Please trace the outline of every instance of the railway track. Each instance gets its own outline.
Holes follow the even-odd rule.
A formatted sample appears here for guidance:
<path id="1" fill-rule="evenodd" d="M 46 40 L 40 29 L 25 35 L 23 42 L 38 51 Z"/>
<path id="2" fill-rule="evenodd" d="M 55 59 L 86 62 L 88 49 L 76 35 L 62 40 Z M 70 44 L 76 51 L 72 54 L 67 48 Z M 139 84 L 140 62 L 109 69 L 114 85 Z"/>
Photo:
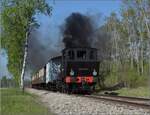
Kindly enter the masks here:
<path id="1" fill-rule="evenodd" d="M 145 109 L 149 109 L 150 111 L 150 99 L 146 98 L 129 97 L 125 96 L 117 96 L 103 95 L 79 95 L 75 94 L 74 96 L 86 97 L 88 98 L 100 100 L 109 101 L 114 103 L 125 104 L 127 105 L 136 107 Z M 44 90 L 49 92 L 44 93 L 47 94 L 50 92 L 48 90 Z"/>
<path id="2" fill-rule="evenodd" d="M 125 104 L 131 106 L 137 107 L 145 109 L 149 109 L 150 111 L 150 99 L 142 98 L 132 97 L 120 96 L 116 96 L 102 95 L 84 95 L 84 97 L 86 97 L 94 99 L 102 100 L 106 101 L 110 101 L 114 103 Z"/>

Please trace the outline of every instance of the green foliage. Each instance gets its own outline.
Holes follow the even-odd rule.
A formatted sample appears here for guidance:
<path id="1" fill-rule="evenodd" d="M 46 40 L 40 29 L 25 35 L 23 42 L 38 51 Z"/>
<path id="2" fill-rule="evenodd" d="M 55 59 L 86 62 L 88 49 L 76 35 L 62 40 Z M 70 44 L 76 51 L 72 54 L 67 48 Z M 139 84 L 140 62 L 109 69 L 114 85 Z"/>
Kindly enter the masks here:
<path id="1" fill-rule="evenodd" d="M 108 76 L 107 76 L 104 82 L 104 83 L 106 87 L 110 87 L 118 83 L 118 75 L 117 77 L 115 73 L 112 73 Z"/>
<path id="2" fill-rule="evenodd" d="M 107 60 L 104 61 L 104 60 L 100 63 L 99 72 L 98 83 L 99 87 L 104 88 L 105 86 L 104 82 L 106 78 L 106 75 L 107 77 L 110 73 L 110 62 Z"/>
<path id="3" fill-rule="evenodd" d="M 8 87 L 6 88 L 10 87 L 13 88 L 11 87 L 16 87 L 17 86 L 16 83 L 14 79 L 6 78 L 8 77 L 4 76 L 0 79 L 0 86 L 1 88 L 6 87 L 4 88 Z"/>
<path id="4" fill-rule="evenodd" d="M 141 86 L 148 86 L 149 77 L 146 75 L 145 74 L 141 75 L 137 72 L 137 70 L 133 68 L 134 69 L 130 68 L 130 67 L 128 63 L 127 63 L 125 68 L 122 68 L 121 65 L 119 71 L 118 71 L 116 66 L 115 65 L 114 63 L 112 70 L 111 68 L 111 70 L 110 74 L 106 77 L 105 82 L 104 82 L 107 87 L 110 87 L 117 84 L 123 82 L 125 86 L 125 87 L 134 88 Z"/>
<path id="5" fill-rule="evenodd" d="M 133 88 L 141 86 L 146 86 L 147 84 L 148 77 L 142 76 L 139 75 L 136 71 L 137 70 L 129 70 L 127 74 L 125 75 L 127 75 L 124 79 L 124 81 L 127 87 Z"/>
<path id="6" fill-rule="evenodd" d="M 26 33 L 31 26 L 31 23 L 33 28 L 34 28 L 37 23 L 35 16 L 38 13 L 42 13 L 50 15 L 51 11 L 52 8 L 44 1 L 46 0 L 2 0 L 1 22 L 2 30 L 2 34 L 1 39 L 2 43 L 2 47 L 6 49 L 8 54 L 8 67 L 9 71 L 13 74 L 15 80 L 18 84 L 19 86 L 20 77 L 19 77 L 21 72 L 23 60 L 24 48 L 25 41 L 26 37 Z"/>

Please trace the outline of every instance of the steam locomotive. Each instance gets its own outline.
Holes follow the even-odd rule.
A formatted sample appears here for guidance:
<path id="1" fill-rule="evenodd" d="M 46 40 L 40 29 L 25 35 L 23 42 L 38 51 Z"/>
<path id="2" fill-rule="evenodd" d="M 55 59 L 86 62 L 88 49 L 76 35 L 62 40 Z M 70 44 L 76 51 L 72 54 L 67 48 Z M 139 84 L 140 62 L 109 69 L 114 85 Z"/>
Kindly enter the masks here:
<path id="1" fill-rule="evenodd" d="M 48 90 L 64 92 L 69 93 L 91 93 L 94 91 L 97 80 L 97 78 L 99 71 L 99 62 L 97 59 L 97 49 L 95 48 L 90 48 L 84 47 L 86 48 L 67 48 L 63 50 L 62 51 L 61 53 L 62 55 L 50 59 L 47 64 L 32 76 L 32 86 L 33 88 L 37 88 L 48 89 Z"/>

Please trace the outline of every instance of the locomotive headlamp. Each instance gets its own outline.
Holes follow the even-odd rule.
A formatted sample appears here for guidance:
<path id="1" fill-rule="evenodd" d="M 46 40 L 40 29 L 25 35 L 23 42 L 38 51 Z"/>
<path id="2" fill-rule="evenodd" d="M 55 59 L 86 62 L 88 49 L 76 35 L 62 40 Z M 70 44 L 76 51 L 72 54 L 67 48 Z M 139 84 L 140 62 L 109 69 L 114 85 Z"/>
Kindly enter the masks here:
<path id="1" fill-rule="evenodd" d="M 94 76 L 98 75 L 97 74 L 96 70 L 94 68 L 93 75 Z"/>
<path id="2" fill-rule="evenodd" d="M 74 72 L 71 68 L 70 75 L 73 76 L 74 76 Z"/>

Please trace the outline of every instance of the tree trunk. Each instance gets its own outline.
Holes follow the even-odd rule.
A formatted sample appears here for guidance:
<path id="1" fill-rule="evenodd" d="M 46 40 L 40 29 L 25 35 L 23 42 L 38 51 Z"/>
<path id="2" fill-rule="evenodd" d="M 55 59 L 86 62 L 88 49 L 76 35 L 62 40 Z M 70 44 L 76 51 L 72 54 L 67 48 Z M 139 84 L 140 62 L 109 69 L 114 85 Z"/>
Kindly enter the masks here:
<path id="1" fill-rule="evenodd" d="M 141 28 L 139 29 L 140 37 L 140 46 L 141 44 L 140 51 L 140 71 L 141 75 L 143 75 L 144 69 L 143 65 L 144 67 L 143 62 L 143 38 Z"/>
<path id="2" fill-rule="evenodd" d="M 21 86 L 20 87 L 24 93 L 24 77 L 26 65 L 27 57 L 27 52 L 28 48 L 27 50 L 28 46 L 28 32 L 26 32 L 26 39 L 25 46 L 24 57 L 22 69 L 21 78 L 21 85 L 20 83 Z"/>

